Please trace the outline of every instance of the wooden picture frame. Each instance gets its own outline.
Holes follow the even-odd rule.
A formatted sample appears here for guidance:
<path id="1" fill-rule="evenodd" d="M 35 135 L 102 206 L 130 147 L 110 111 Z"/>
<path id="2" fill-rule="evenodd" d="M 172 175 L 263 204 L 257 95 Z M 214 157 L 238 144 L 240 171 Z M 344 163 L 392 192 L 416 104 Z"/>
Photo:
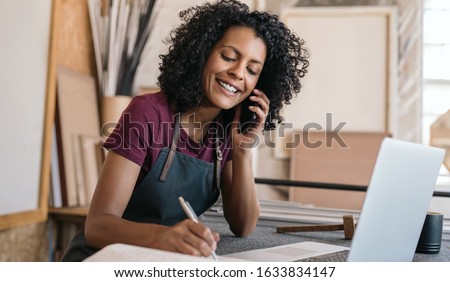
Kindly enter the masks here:
<path id="1" fill-rule="evenodd" d="M 24 0 L 7 0 L 4 4 L 5 12 L 15 16 L 2 18 L 15 36 L 8 36 L 7 43 L 10 47 L 6 56 L 16 64 L 4 65 L 0 68 L 7 68 L 9 84 L 1 91 L 8 91 L 11 95 L 4 104 L 18 113 L 12 117 L 3 111 L 1 115 L 6 115 L 5 128 L 14 127 L 15 135 L 2 146 L 5 151 L 0 162 L 0 166 L 6 166 L 7 170 L 2 180 L 0 195 L 7 203 L 0 212 L 0 229 L 5 229 L 32 223 L 45 221 L 47 217 L 50 174 L 50 159 L 51 133 L 54 116 L 55 88 L 54 71 L 52 41 L 52 35 L 55 27 L 52 23 L 55 17 L 53 13 L 55 1 L 50 0 L 40 1 L 36 3 Z M 27 50 L 20 48 L 25 44 Z M 31 106 L 28 110 L 24 104 Z M 21 147 L 15 151 L 14 147 Z M 12 142 L 9 147 L 7 142 Z"/>
<path id="2" fill-rule="evenodd" d="M 0 229 L 6 229 L 22 225 L 46 221 L 48 216 L 48 201 L 50 185 L 50 167 L 53 125 L 54 127 L 56 100 L 56 72 L 58 65 L 68 67 L 82 74 L 91 75 L 95 74 L 94 54 L 90 26 L 87 4 L 87 0 L 43 0 L 38 2 L 25 0 L 3 0 L 6 15 L 11 14 L 10 21 L 5 24 L 12 34 L 24 35 L 29 41 L 25 46 L 26 50 L 31 58 L 37 57 L 40 65 L 45 64 L 46 72 L 39 81 L 44 81 L 46 87 L 39 92 L 35 90 L 28 93 L 16 93 L 24 103 L 38 104 L 42 105 L 34 115 L 28 116 L 24 114 L 20 115 L 22 107 L 6 102 L 9 108 L 16 109 L 17 114 L 13 117 L 28 122 L 32 119 L 36 119 L 41 130 L 33 135 L 26 135 L 29 131 L 23 130 L 22 135 L 18 137 L 14 136 L 14 141 L 24 137 L 27 141 L 22 150 L 36 142 L 40 144 L 38 149 L 39 158 L 27 167 L 32 167 L 37 175 L 33 184 L 19 189 L 15 187 L 8 189 L 12 182 L 0 178 L 0 200 L 5 199 L 20 207 L 21 203 L 20 198 L 12 199 L 10 194 L 11 190 L 17 193 L 24 199 L 29 197 L 35 205 L 10 212 L 0 210 Z M 0 167 L 9 167 L 10 163 L 19 161 L 16 155 L 10 154 L 3 157 L 3 151 Z M 27 61 L 23 54 L 15 52 L 13 48 L 9 56 L 16 56 L 17 61 L 24 61 L 26 66 L 34 66 L 37 62 Z M 31 84 L 24 76 L 10 78 L 14 83 Z M 23 171 L 15 171 L 16 177 L 29 177 L 25 168 Z M 42 27 L 42 21 L 46 22 L 47 27 L 35 31 L 36 27 Z M 5 73 L 11 71 L 12 65 L 6 65 Z M 23 16 L 23 10 L 30 13 L 29 17 Z M 26 74 L 28 70 L 22 68 L 20 73 Z M 31 20 L 36 18 L 37 23 L 32 24 Z M 16 26 L 23 23 L 27 27 Z M 20 45 L 16 44 L 16 49 L 20 50 Z M 5 121 L 12 122 L 11 117 Z M 33 36 L 37 37 L 39 41 L 34 40 Z M 0 22 L 6 18 L 2 17 Z M 26 158 L 22 163 L 27 162 Z"/>

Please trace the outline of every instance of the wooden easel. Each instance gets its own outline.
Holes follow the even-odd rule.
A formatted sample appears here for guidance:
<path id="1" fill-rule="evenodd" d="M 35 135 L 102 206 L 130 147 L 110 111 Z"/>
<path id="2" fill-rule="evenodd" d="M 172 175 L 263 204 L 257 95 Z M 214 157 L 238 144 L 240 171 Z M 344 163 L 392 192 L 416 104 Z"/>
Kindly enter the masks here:
<path id="1" fill-rule="evenodd" d="M 356 226 L 353 215 L 343 215 L 343 224 L 334 224 L 314 225 L 292 226 L 281 226 L 277 227 L 277 233 L 296 232 L 300 232 L 323 231 L 333 231 L 344 230 L 345 239 L 352 239 Z"/>

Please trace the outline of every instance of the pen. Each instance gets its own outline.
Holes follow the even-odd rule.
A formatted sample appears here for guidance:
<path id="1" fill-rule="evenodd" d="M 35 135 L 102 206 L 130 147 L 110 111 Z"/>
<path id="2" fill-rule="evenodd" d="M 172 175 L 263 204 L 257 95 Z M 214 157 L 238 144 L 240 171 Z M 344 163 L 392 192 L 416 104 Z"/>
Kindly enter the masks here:
<path id="1" fill-rule="evenodd" d="M 178 198 L 181 205 L 181 206 L 188 217 L 189 218 L 195 222 L 198 223 L 198 218 L 194 211 L 188 202 L 183 199 L 181 196 Z M 218 260 L 215 251 L 212 251 L 211 255 L 216 261 Z"/>

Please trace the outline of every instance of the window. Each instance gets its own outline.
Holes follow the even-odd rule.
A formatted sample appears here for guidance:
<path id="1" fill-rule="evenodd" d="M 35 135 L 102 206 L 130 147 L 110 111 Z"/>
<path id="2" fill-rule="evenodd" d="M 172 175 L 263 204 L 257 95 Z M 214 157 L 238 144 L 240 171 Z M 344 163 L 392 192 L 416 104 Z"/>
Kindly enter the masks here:
<path id="1" fill-rule="evenodd" d="M 424 45 L 423 52 L 423 76 L 424 80 L 423 91 L 423 134 L 422 139 L 424 144 L 429 144 L 430 128 L 431 124 L 442 114 L 450 110 L 450 33 L 446 29 L 450 24 L 450 1 L 446 0 L 424 0 L 423 37 Z M 450 187 L 450 173 L 443 167 L 442 175 L 438 181 L 438 185 Z"/>
<path id="2" fill-rule="evenodd" d="M 450 109 L 450 33 L 446 29 L 450 24 L 450 1 L 444 0 L 424 0 L 424 25 L 423 34 L 424 46 L 423 69 L 424 84 L 423 95 L 423 143 L 429 144 L 429 129 L 431 124 L 435 121 L 437 117 Z"/>

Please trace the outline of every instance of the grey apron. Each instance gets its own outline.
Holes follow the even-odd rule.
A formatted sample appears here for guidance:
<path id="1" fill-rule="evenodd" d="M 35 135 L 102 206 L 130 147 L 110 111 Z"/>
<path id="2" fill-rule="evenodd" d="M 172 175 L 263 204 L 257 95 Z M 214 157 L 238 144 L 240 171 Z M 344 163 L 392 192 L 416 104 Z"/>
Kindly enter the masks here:
<path id="1" fill-rule="evenodd" d="M 135 188 L 122 217 L 128 220 L 137 222 L 154 223 L 168 226 L 173 225 L 187 218 L 177 199 L 181 196 L 190 203 L 196 214 L 201 215 L 218 200 L 220 192 L 219 186 L 221 169 L 220 164 L 222 154 L 219 148 L 219 142 L 216 129 L 214 156 L 215 160 L 213 164 L 193 157 L 182 154 L 176 151 L 180 127 L 180 116 L 178 113 L 175 118 L 175 126 L 171 146 L 162 149 L 152 167 L 139 185 Z M 74 236 L 61 261 L 80 261 L 99 250 L 86 244 L 83 229 Z"/>

